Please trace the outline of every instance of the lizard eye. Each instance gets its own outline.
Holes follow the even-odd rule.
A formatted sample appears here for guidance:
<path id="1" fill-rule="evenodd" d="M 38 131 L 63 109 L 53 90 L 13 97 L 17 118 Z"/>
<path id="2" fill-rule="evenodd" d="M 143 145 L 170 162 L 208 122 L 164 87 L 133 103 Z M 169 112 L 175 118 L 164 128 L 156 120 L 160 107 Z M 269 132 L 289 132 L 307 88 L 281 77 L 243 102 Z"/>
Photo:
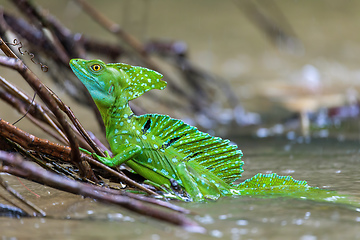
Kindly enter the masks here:
<path id="1" fill-rule="evenodd" d="M 101 68 L 102 68 L 100 64 L 94 64 L 90 66 L 91 69 L 96 72 L 101 70 Z"/>

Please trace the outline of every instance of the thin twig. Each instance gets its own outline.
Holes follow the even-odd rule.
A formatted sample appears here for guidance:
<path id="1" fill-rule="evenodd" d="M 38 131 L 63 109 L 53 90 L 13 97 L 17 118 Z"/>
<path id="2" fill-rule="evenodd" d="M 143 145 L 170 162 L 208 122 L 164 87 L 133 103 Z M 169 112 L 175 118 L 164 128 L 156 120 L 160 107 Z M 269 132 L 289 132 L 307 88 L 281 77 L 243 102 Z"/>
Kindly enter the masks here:
<path id="1" fill-rule="evenodd" d="M 2 77 L 0 75 L 0 83 L 7 91 L 12 93 L 0 93 L 2 98 L 7 102 L 17 109 L 20 113 L 24 114 L 26 112 L 24 108 L 29 107 L 30 110 L 32 106 L 35 112 L 36 110 L 41 116 L 43 121 L 45 120 L 46 123 L 55 130 L 57 134 L 47 127 L 39 122 L 38 120 L 31 115 L 27 115 L 27 117 L 44 131 L 59 141 L 68 144 L 67 138 L 62 131 L 47 113 L 41 105 L 35 102 L 31 102 L 29 97 L 14 86 L 8 82 Z M 24 106 L 24 101 L 27 105 L 29 106 Z"/>
<path id="2" fill-rule="evenodd" d="M 53 49 L 56 53 L 63 63 L 67 64 L 69 62 L 70 58 L 54 32 L 54 29 L 44 16 L 39 10 L 39 8 L 36 8 L 33 2 L 29 1 L 19 0 L 12 0 L 12 1 L 17 8 L 22 12 L 27 12 L 26 16 L 30 19 L 32 23 L 39 26 L 39 24 L 41 25 L 40 29 L 46 28 L 51 31 L 50 32 L 52 36 L 51 41 L 48 42 L 53 46 Z M 45 35 L 46 38 L 49 38 L 46 34 Z"/>
<path id="3" fill-rule="evenodd" d="M 23 114 L 26 112 L 25 108 L 29 108 L 31 114 L 26 117 L 45 132 L 56 139 L 60 142 L 64 144 L 69 144 L 65 135 L 56 122 L 54 122 L 55 117 L 46 106 L 41 105 L 35 101 L 30 103 L 30 98 L 24 93 L 8 82 L 0 76 L 0 84 L 8 91 L 0 90 L 0 97 L 9 104 L 15 108 L 21 113 Z M 88 143 L 84 140 L 78 132 L 74 132 L 80 137 L 78 139 L 82 147 L 90 150 Z M 44 122 L 49 125 L 52 128 L 50 128 L 42 123 Z M 31 103 L 31 107 L 27 106 Z M 53 131 L 54 128 L 56 132 Z"/>
<path id="4" fill-rule="evenodd" d="M 21 60 L 7 57 L 3 56 L 0 56 L 0 65 L 10 67 L 18 71 L 28 83 L 37 93 L 43 101 L 55 115 L 62 127 L 69 141 L 72 150 L 71 153 L 71 159 L 79 168 L 81 176 L 90 177 L 84 174 L 92 172 L 88 165 L 80 160 L 80 151 L 77 142 L 69 124 L 65 119 L 58 107 L 47 87 L 31 72 Z M 3 49 L 9 48 L 0 37 L 0 48 Z"/>

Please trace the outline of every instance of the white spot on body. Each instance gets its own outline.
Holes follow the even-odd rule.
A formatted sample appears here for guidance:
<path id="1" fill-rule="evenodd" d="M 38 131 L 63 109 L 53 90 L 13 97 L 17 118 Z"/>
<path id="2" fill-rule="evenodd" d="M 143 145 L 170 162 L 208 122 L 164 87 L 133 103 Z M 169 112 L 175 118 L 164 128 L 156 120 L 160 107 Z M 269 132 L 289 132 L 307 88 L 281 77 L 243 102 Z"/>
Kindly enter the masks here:
<path id="1" fill-rule="evenodd" d="M 170 174 L 164 169 L 163 168 L 160 172 L 167 176 Z"/>

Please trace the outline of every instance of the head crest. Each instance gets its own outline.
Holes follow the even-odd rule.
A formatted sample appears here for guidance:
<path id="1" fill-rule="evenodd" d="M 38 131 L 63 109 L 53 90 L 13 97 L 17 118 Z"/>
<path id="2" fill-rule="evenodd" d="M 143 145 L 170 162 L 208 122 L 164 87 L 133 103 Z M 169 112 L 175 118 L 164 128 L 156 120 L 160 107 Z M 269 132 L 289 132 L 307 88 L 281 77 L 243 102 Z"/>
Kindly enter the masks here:
<path id="1" fill-rule="evenodd" d="M 153 89 L 158 89 L 162 90 L 166 87 L 167 83 L 161 79 L 163 75 L 155 71 L 142 67 L 136 66 L 132 66 L 127 64 L 121 63 L 117 63 L 115 64 L 111 64 L 126 72 L 129 78 L 125 80 L 128 84 L 125 90 L 126 90 L 127 97 L 129 101 L 136 98 L 140 96 L 146 92 Z"/>

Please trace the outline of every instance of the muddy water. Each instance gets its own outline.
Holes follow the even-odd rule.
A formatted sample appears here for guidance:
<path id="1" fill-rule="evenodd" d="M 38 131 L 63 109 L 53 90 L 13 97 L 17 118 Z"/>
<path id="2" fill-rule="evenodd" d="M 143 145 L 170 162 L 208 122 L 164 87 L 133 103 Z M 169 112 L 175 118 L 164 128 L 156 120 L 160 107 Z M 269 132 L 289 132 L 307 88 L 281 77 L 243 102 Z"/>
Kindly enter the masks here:
<path id="1" fill-rule="evenodd" d="M 143 40 L 158 37 L 185 41 L 188 45 L 191 59 L 198 65 L 228 79 L 247 109 L 278 120 L 278 115 L 287 116 L 289 111 L 314 110 L 322 106 L 336 106 L 357 98 L 359 80 L 358 64 L 360 59 L 359 2 L 319 1 L 275 1 L 289 23 L 284 24 L 278 12 L 271 8 L 268 13 L 285 27 L 289 24 L 301 41 L 302 47 L 291 53 L 276 48 L 250 22 L 232 1 L 174 1 L 154 0 L 148 2 L 137 0 L 132 1 L 90 1 L 109 17 Z M 260 199 L 244 197 L 225 198 L 215 202 L 197 204 L 191 203 L 177 203 L 197 212 L 198 216 L 190 216 L 207 229 L 207 233 L 203 235 L 185 232 L 181 229 L 141 217 L 111 206 L 105 206 L 92 201 L 24 181 L 30 189 L 40 195 L 40 199 L 25 190 L 18 180 L 4 175 L 13 187 L 45 210 L 50 217 L 42 219 L 18 219 L 0 218 L 0 232 L 3 239 L 112 239 L 117 238 L 140 239 L 288 239 L 313 240 L 326 239 L 360 239 L 360 210 L 346 206 L 288 199 Z M 238 144 L 244 152 L 245 170 L 243 177 L 248 178 L 259 172 L 276 172 L 283 175 L 291 175 L 300 180 L 307 180 L 310 185 L 337 190 L 360 199 L 359 159 L 359 126 L 355 124 L 354 128 L 331 138 L 313 139 L 309 142 L 302 139 L 272 138 L 259 139 L 235 137 Z M 70 1 L 36 1 L 55 15 L 72 30 L 108 40 L 115 41 L 113 37 L 95 24 Z M 18 114 L 0 104 L 0 117 L 10 121 L 18 119 Z M 73 107 L 70 99 L 66 101 L 77 114 L 80 120 L 89 118 L 89 113 L 80 106 Z M 40 132 L 35 132 L 27 121 L 22 121 L 19 126 L 41 137 L 46 137 Z M 92 121 L 81 121 L 87 124 L 86 128 L 100 133 Z M 8 80 L 14 79 L 16 75 L 9 74 Z M 9 11 L 11 5 L 5 2 L 5 6 Z"/>
<path id="2" fill-rule="evenodd" d="M 50 217 L 41 219 L 18 219 L 0 218 L 1 235 L 8 239 L 113 239 L 117 238 L 138 239 L 211 239 L 221 238 L 228 239 L 360 239 L 360 209 L 355 207 L 302 200 L 286 199 L 262 199 L 246 197 L 224 198 L 216 202 L 200 203 L 176 203 L 199 213 L 191 217 L 207 229 L 207 233 L 203 235 L 192 233 L 152 220 L 144 218 L 115 207 L 102 205 L 80 197 L 63 193 L 26 182 L 25 184 L 42 197 L 37 199 L 23 188 L 16 179 L 7 178 L 13 186 L 44 209 Z M 275 172 L 286 175 L 291 174 L 297 179 L 306 179 L 310 185 L 336 190 L 342 193 L 351 195 L 360 202 L 360 191 L 358 167 L 360 163 L 358 141 L 314 140 L 309 143 L 293 143 L 285 139 L 239 139 L 238 142 L 245 151 L 245 167 L 244 178 L 250 177 L 258 172 Z M 65 216 L 72 220 L 64 220 Z"/>

